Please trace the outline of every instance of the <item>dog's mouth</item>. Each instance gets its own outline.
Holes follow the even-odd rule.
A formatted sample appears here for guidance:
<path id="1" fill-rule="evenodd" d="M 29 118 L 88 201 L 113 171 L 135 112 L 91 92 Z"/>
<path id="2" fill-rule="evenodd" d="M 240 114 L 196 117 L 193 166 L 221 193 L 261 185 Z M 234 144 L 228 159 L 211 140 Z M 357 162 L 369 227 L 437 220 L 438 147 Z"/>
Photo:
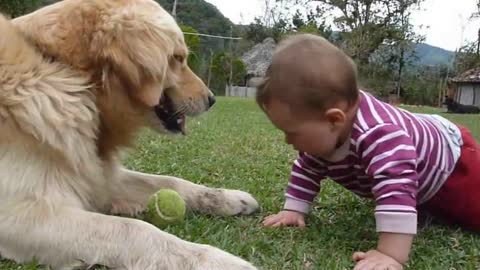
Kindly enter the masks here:
<path id="1" fill-rule="evenodd" d="M 165 128 L 169 131 L 173 133 L 181 133 L 186 136 L 186 119 L 185 114 L 179 111 L 175 107 L 175 105 L 170 97 L 165 93 L 164 93 L 160 99 L 159 104 L 154 107 L 155 112 L 157 116 L 162 122 Z"/>

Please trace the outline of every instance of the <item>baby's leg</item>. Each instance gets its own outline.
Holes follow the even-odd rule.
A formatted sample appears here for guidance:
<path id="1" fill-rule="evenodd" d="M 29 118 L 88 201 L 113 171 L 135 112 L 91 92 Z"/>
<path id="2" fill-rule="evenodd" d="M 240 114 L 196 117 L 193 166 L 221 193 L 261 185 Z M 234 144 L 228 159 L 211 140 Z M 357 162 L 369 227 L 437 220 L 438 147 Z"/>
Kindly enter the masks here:
<path id="1" fill-rule="evenodd" d="M 467 229 L 476 231 L 480 231 L 480 195 L 480 147 L 467 129 L 461 128 L 464 144 L 462 148 L 460 159 L 457 162 L 455 169 L 447 181 L 434 197 L 425 204 L 425 208 L 434 215 L 452 224 L 461 226 Z"/>

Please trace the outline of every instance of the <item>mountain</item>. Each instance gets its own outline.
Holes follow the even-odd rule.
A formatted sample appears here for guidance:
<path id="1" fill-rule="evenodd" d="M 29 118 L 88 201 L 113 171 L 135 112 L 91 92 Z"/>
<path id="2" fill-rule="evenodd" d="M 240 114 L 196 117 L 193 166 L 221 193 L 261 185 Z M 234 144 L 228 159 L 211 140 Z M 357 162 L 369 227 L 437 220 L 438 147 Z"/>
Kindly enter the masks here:
<path id="1" fill-rule="evenodd" d="M 179 22 L 193 27 L 201 33 L 216 35 L 230 35 L 230 28 L 234 24 L 220 12 L 217 7 L 203 0 L 177 0 L 177 18 Z M 172 10 L 174 0 L 155 0 L 170 13 Z"/>
<path id="2" fill-rule="evenodd" d="M 421 65 L 451 65 L 455 54 L 454 52 L 450 51 L 434 46 L 428 44 L 420 43 L 415 46 L 416 56 L 420 59 L 416 62 Z"/>

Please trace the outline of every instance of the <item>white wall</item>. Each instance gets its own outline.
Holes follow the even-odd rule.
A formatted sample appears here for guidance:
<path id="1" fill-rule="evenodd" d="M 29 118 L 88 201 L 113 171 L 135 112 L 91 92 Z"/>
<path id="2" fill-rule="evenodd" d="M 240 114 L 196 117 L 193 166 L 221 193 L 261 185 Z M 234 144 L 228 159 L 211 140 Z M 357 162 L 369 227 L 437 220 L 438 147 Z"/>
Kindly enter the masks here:
<path id="1" fill-rule="evenodd" d="M 474 102 L 474 97 L 475 96 L 479 96 L 475 98 L 480 100 L 480 92 L 476 92 L 475 95 L 474 94 L 474 86 L 470 84 L 463 84 L 458 86 L 458 93 L 459 93 L 457 102 L 458 102 L 465 105 L 472 105 Z"/>
<path id="2" fill-rule="evenodd" d="M 226 96 L 241 97 L 250 98 L 254 98 L 256 94 L 256 88 L 252 87 L 236 86 L 228 87 L 227 85 L 226 89 L 225 94 L 226 92 Z"/>
<path id="3" fill-rule="evenodd" d="M 475 100 L 474 105 L 478 107 L 480 107 L 480 84 L 476 84 L 478 85 L 474 85 L 475 96 Z"/>

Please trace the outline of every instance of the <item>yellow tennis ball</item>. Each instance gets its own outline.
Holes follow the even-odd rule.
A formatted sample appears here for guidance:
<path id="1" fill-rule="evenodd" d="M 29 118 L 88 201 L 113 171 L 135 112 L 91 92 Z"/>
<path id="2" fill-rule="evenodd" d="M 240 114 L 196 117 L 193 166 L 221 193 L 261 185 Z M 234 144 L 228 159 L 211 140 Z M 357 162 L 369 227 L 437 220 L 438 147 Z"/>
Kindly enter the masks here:
<path id="1" fill-rule="evenodd" d="M 185 202 L 181 196 L 175 191 L 170 189 L 162 189 L 150 197 L 145 215 L 145 220 L 150 223 L 158 227 L 162 228 L 168 225 L 173 224 L 179 224 L 183 222 L 185 217 L 186 210 L 186 206 Z"/>

